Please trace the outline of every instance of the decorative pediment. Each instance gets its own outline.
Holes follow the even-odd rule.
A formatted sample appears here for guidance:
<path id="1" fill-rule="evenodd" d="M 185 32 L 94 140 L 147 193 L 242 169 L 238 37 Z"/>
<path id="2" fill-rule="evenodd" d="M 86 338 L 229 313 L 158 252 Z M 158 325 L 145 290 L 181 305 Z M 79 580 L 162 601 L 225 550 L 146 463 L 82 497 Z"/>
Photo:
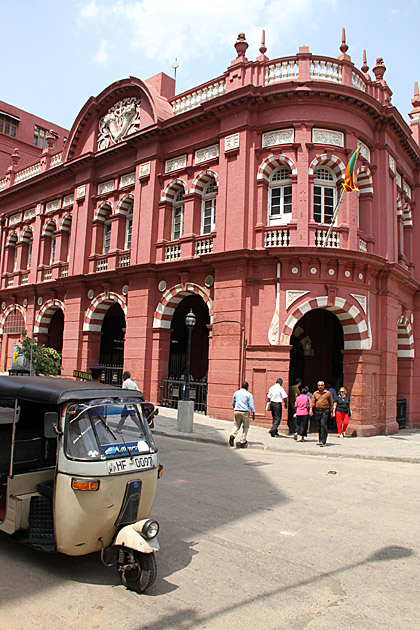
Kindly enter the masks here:
<path id="1" fill-rule="evenodd" d="M 139 131 L 140 125 L 141 99 L 134 97 L 128 97 L 115 103 L 99 121 L 98 146 L 98 150 L 104 150 L 124 140 L 127 136 Z"/>

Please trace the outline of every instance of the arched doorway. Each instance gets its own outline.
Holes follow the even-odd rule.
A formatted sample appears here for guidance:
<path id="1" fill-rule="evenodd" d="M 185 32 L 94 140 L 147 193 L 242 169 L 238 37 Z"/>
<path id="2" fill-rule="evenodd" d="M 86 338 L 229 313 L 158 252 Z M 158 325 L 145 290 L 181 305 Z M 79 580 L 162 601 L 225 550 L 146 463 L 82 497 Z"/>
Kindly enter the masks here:
<path id="1" fill-rule="evenodd" d="M 61 355 L 62 351 L 63 341 L 64 319 L 64 315 L 62 309 L 57 309 L 52 317 L 49 325 L 47 337 L 46 342 L 46 346 L 54 349 Z"/>
<path id="2" fill-rule="evenodd" d="M 207 326 L 210 322 L 208 307 L 201 297 L 197 295 L 190 295 L 182 300 L 177 307 L 173 315 L 171 325 L 171 338 L 168 369 L 168 376 L 178 378 L 182 375 L 186 365 L 188 335 L 185 320 L 187 314 L 192 310 L 196 317 L 196 324 L 192 330 L 191 347 L 190 372 L 196 382 L 207 376 L 208 364 L 208 358 L 209 332 Z"/>
<path id="3" fill-rule="evenodd" d="M 124 354 L 124 342 L 126 325 L 124 312 L 118 303 L 114 303 L 107 311 L 104 317 L 101 329 L 101 339 L 99 357 L 99 363 L 107 367 L 105 381 L 120 386 L 122 382 L 122 374 Z"/>
<path id="4" fill-rule="evenodd" d="M 304 315 L 294 327 L 290 342 L 292 346 L 290 356 L 289 383 L 294 384 L 297 378 L 301 379 L 304 385 L 308 386 L 310 392 L 314 392 L 317 387 L 317 381 L 322 380 L 329 383 L 337 390 L 343 383 L 343 360 L 344 338 L 343 329 L 339 319 L 332 313 L 325 309 L 314 309 Z M 317 430 L 316 426 L 311 421 L 311 430 Z M 331 419 L 330 428 L 334 429 L 335 423 Z"/>

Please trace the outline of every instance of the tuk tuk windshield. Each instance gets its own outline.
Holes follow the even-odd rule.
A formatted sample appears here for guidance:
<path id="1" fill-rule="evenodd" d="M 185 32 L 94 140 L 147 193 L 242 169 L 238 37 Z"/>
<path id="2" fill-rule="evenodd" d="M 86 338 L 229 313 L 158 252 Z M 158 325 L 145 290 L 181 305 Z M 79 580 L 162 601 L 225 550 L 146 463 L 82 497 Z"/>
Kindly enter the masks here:
<path id="1" fill-rule="evenodd" d="M 99 399 L 70 405 L 67 410 L 66 421 L 65 447 L 67 456 L 74 459 L 91 461 L 119 457 L 129 457 L 142 453 L 157 452 L 147 423 L 143 418 L 143 411 L 139 400 L 127 401 L 108 399 Z"/>

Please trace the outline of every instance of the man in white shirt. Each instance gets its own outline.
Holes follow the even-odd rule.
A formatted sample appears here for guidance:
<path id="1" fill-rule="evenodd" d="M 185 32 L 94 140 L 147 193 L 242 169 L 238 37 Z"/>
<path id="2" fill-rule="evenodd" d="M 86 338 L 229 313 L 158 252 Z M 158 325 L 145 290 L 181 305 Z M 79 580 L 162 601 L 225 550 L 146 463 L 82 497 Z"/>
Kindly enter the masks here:
<path id="1" fill-rule="evenodd" d="M 128 370 L 123 373 L 123 381 L 122 388 L 131 390 L 140 391 L 136 383 L 132 380 L 131 379 L 131 374 Z"/>
<path id="2" fill-rule="evenodd" d="M 282 416 L 282 402 L 286 410 L 287 408 L 287 395 L 282 385 L 284 379 L 278 378 L 273 386 L 271 386 L 267 395 L 268 402 L 270 402 L 271 412 L 273 420 L 272 428 L 268 431 L 272 437 L 278 436 L 278 428 L 280 424 Z"/>

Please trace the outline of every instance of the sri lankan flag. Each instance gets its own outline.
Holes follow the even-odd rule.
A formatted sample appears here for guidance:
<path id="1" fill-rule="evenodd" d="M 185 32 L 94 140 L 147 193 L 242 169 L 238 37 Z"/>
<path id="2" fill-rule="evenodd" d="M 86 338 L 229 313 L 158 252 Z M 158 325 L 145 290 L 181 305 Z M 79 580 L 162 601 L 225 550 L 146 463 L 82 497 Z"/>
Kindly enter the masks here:
<path id="1" fill-rule="evenodd" d="M 345 180 L 343 184 L 343 187 L 346 192 L 356 191 L 359 192 L 359 188 L 357 186 L 355 172 L 355 167 L 358 155 L 361 147 L 359 146 L 356 150 L 351 157 L 349 162 L 347 165 L 345 173 Z"/>

